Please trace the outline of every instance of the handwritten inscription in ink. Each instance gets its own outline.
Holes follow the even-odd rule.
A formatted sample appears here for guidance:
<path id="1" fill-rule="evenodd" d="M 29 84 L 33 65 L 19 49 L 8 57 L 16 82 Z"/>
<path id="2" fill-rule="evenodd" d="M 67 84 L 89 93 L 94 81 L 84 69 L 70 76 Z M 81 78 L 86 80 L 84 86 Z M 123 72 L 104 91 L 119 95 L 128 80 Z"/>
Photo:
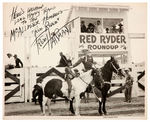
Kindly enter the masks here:
<path id="1" fill-rule="evenodd" d="M 14 6 L 11 14 L 11 21 L 15 20 L 16 19 L 25 13 L 25 12 L 21 7 L 19 11 L 17 5 L 15 8 Z"/>

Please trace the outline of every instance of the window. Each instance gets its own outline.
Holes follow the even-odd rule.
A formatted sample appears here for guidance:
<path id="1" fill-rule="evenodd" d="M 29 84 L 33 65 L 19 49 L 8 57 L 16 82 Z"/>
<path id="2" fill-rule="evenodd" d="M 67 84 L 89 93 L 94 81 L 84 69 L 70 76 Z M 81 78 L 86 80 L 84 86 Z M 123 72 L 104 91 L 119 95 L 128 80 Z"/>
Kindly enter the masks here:
<path id="1" fill-rule="evenodd" d="M 121 18 L 103 18 L 103 23 L 104 33 L 117 33 L 121 34 L 124 33 L 123 25 L 124 27 L 123 19 Z"/>
<path id="2" fill-rule="evenodd" d="M 81 18 L 81 22 L 80 25 L 81 29 L 81 33 L 102 33 L 103 31 L 102 23 L 102 19 L 100 18 Z"/>
<path id="3" fill-rule="evenodd" d="M 81 27 L 80 29 L 81 33 L 95 33 L 99 34 L 104 33 L 113 33 L 120 34 L 124 33 L 124 26 L 123 19 L 121 18 L 81 18 L 80 21 L 80 27 Z"/>

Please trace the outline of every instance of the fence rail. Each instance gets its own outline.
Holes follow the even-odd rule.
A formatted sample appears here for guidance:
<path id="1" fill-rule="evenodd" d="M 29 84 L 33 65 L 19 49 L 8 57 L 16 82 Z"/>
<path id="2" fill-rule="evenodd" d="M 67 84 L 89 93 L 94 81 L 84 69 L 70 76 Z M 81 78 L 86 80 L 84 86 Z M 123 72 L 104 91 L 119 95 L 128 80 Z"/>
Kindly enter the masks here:
<path id="1" fill-rule="evenodd" d="M 5 103 L 14 102 L 25 102 L 24 97 L 24 69 L 22 68 L 18 68 L 20 69 L 16 69 L 6 70 L 5 73 Z"/>
<path id="2" fill-rule="evenodd" d="M 55 77 L 59 78 L 64 81 L 63 77 L 64 79 L 65 68 L 49 67 L 37 67 L 39 68 L 27 67 L 29 68 L 25 68 L 13 69 L 5 72 L 6 75 L 5 80 L 5 99 L 6 103 L 9 102 L 28 102 L 26 101 L 32 102 L 32 93 L 34 86 L 37 82 L 41 82 L 41 80 L 45 83 L 51 79 Z M 124 97 L 123 91 L 124 87 L 124 81 L 122 80 L 112 80 L 111 85 L 111 89 L 109 90 L 108 97 Z M 142 87 L 144 86 L 142 83 Z"/>

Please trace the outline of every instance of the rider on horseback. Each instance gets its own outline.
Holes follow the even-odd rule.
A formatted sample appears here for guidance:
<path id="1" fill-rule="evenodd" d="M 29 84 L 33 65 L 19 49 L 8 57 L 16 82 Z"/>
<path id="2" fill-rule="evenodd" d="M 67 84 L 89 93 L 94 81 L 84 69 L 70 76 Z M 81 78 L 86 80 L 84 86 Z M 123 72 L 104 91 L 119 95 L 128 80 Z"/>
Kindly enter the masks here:
<path id="1" fill-rule="evenodd" d="M 66 80 L 68 84 L 68 97 L 70 100 L 70 95 L 72 87 L 71 81 L 74 77 L 78 77 L 79 75 L 80 74 L 76 71 L 74 72 L 70 69 L 75 67 L 82 63 L 84 65 L 84 69 L 82 70 L 85 72 L 93 68 L 93 64 L 96 62 L 93 61 L 93 57 L 90 55 L 90 51 L 88 49 L 84 49 L 83 51 L 82 49 L 82 52 L 84 56 L 79 59 L 72 67 L 70 66 L 71 67 L 67 67 L 65 68 L 66 76 Z"/>

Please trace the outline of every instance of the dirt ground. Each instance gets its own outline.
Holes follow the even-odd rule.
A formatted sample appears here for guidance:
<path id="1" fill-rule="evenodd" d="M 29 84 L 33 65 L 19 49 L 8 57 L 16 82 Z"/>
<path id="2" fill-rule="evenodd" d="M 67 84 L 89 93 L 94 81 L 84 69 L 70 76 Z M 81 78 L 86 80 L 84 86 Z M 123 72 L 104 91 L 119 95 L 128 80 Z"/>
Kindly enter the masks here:
<path id="1" fill-rule="evenodd" d="M 143 97 L 136 97 L 138 98 L 133 98 L 131 103 L 128 103 L 124 102 L 124 98 L 108 98 L 107 101 L 106 106 L 108 114 L 105 116 L 106 118 L 113 117 L 138 117 L 144 118 L 145 116 L 145 98 Z M 40 109 L 40 107 L 38 104 L 36 105 L 33 103 L 13 103 L 9 104 L 5 104 L 5 109 L 4 116 L 42 116 Z M 98 111 L 98 103 L 95 99 L 91 99 L 90 101 L 89 99 L 89 103 L 84 103 L 83 100 L 81 101 L 80 112 L 81 116 L 99 116 Z M 57 101 L 56 103 L 52 102 L 51 105 L 53 116 L 73 116 L 69 110 L 69 103 L 65 103 L 64 101 Z M 47 115 L 48 117 L 48 112 Z"/>

